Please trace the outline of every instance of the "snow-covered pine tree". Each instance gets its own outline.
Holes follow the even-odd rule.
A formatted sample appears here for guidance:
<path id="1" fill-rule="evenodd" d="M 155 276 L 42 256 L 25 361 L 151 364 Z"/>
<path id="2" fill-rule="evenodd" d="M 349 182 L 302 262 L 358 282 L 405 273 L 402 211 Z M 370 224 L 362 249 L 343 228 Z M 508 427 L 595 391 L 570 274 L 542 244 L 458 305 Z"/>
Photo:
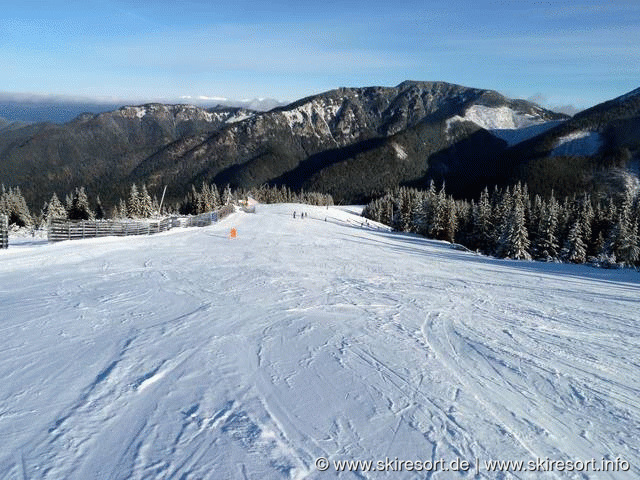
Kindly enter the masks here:
<path id="1" fill-rule="evenodd" d="M 127 216 L 131 218 L 140 218 L 141 214 L 140 195 L 137 187 L 135 183 L 132 184 L 129 196 L 127 203 Z"/>
<path id="2" fill-rule="evenodd" d="M 538 257 L 538 246 L 540 242 L 538 236 L 544 211 L 545 203 L 540 195 L 536 194 L 531 202 L 531 207 L 527 216 L 528 220 L 527 229 L 528 227 L 529 236 L 531 244 L 531 251 L 533 259 Z"/>
<path id="3" fill-rule="evenodd" d="M 560 248 L 557 237 L 558 215 L 559 206 L 552 191 L 550 198 L 545 203 L 543 200 L 538 226 L 538 231 L 536 237 L 536 243 L 535 250 L 537 259 L 548 261 L 552 261 L 558 258 Z"/>
<path id="4" fill-rule="evenodd" d="M 46 205 L 46 208 L 43 208 L 42 217 L 43 215 L 43 222 L 46 223 L 54 218 L 67 219 L 67 211 L 60 200 L 54 191 L 50 200 Z"/>
<path id="5" fill-rule="evenodd" d="M 218 209 L 222 204 L 222 203 L 218 188 L 214 182 L 212 185 L 211 183 L 212 203 L 213 209 Z"/>
<path id="6" fill-rule="evenodd" d="M 118 208 L 117 217 L 115 218 L 123 219 L 128 217 L 128 208 L 126 203 L 124 199 L 120 199 L 118 204 Z"/>
<path id="7" fill-rule="evenodd" d="M 419 208 L 416 214 L 419 221 L 419 227 L 418 232 L 426 237 L 430 236 L 434 218 L 435 206 L 437 202 L 437 193 L 434 181 L 432 179 L 430 182 L 429 188 L 424 194 Z"/>
<path id="8" fill-rule="evenodd" d="M 473 242 L 471 240 L 473 237 L 473 217 L 472 212 L 474 203 L 466 201 L 458 201 L 454 200 L 456 216 L 456 225 L 455 242 L 465 245 L 471 246 Z"/>
<path id="9" fill-rule="evenodd" d="M 222 203 L 223 205 L 227 205 L 233 202 L 233 195 L 229 184 L 227 184 L 224 190 L 222 197 Z"/>
<path id="10" fill-rule="evenodd" d="M 210 206 L 209 201 L 208 188 L 205 182 L 203 181 L 199 192 L 197 192 L 196 200 L 195 205 L 196 203 L 196 214 L 200 214 L 209 211 Z M 192 187 L 194 192 L 195 192 L 195 187 Z"/>
<path id="11" fill-rule="evenodd" d="M 577 217 L 569 231 L 565 245 L 562 251 L 562 257 L 567 261 L 574 263 L 583 263 L 586 261 L 587 247 L 584 241 L 583 224 L 582 220 Z"/>
<path id="12" fill-rule="evenodd" d="M 638 227 L 633 210 L 633 195 L 628 191 L 619 210 L 617 221 L 612 233 L 611 248 L 619 263 L 628 266 L 632 266 L 638 262 L 640 255 L 640 244 L 638 238 Z"/>
<path id="13" fill-rule="evenodd" d="M 446 198 L 445 207 L 445 219 L 444 240 L 454 243 L 456 235 L 458 223 L 457 211 L 457 207 L 454 198 L 450 196 Z"/>
<path id="14" fill-rule="evenodd" d="M 494 228 L 493 233 L 492 243 L 495 247 L 493 253 L 498 256 L 505 256 L 504 251 L 504 245 L 510 233 L 510 224 L 513 207 L 513 201 L 511 192 L 508 186 L 504 190 L 500 190 L 496 187 L 491 198 Z"/>
<path id="15" fill-rule="evenodd" d="M 414 190 L 412 198 L 411 213 L 411 231 L 416 232 L 422 234 L 426 229 L 426 221 L 424 208 L 425 192 L 416 190 Z"/>
<path id="16" fill-rule="evenodd" d="M 92 219 L 95 217 L 94 213 L 90 207 L 87 195 L 83 186 L 75 189 L 72 199 L 71 207 L 68 213 L 69 220 L 87 220 Z"/>
<path id="17" fill-rule="evenodd" d="M 593 250 L 593 244 L 595 240 L 593 237 L 593 226 L 595 215 L 591 198 L 589 194 L 585 193 L 579 201 L 578 214 L 581 224 L 583 240 L 587 249 L 587 257 Z"/>
<path id="18" fill-rule="evenodd" d="M 493 237 L 492 210 L 489 198 L 488 188 L 486 186 L 481 194 L 477 204 L 475 204 L 472 211 L 473 235 L 474 248 L 486 253 L 490 253 L 493 249 Z"/>
<path id="19" fill-rule="evenodd" d="M 398 218 L 394 226 L 397 230 L 405 232 L 411 231 L 412 223 L 412 200 L 411 191 L 405 187 L 401 187 L 399 191 Z"/>
<path id="20" fill-rule="evenodd" d="M 142 188 L 139 193 L 139 216 L 142 218 L 150 218 L 153 214 L 153 208 L 152 201 L 147 189 L 146 184 L 143 184 Z"/>
<path id="21" fill-rule="evenodd" d="M 32 226 L 33 220 L 28 207 L 19 187 L 11 188 L 8 191 L 4 190 L 4 185 L 3 188 L 0 203 L 2 210 L 0 212 L 8 216 L 8 221 L 11 226 L 13 224 L 21 227 Z"/>
<path id="22" fill-rule="evenodd" d="M 434 198 L 434 202 L 431 213 L 431 222 L 429 228 L 429 235 L 433 238 L 444 240 L 446 237 L 446 233 L 448 217 L 447 199 L 445 189 L 445 184 L 443 183 L 440 190 Z"/>
<path id="23" fill-rule="evenodd" d="M 511 208 L 510 212 L 505 212 L 505 216 L 503 222 L 498 254 L 502 257 L 518 259 L 530 260 L 531 256 L 529 251 L 530 245 L 530 241 L 528 235 L 526 218 L 525 213 L 524 197 L 521 185 L 518 183 L 514 188 L 512 197 L 509 201 Z"/>

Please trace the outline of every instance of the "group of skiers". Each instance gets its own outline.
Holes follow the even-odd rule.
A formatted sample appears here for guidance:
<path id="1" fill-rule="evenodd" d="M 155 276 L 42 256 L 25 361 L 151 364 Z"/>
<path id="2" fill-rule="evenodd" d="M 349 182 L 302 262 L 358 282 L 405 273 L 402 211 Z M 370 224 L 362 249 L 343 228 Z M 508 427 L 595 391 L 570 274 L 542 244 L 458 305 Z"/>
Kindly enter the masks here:
<path id="1" fill-rule="evenodd" d="M 303 219 L 304 218 L 308 216 L 308 213 L 304 212 L 301 212 L 299 218 Z M 295 220 L 296 216 L 296 211 L 293 211 L 293 217 Z"/>

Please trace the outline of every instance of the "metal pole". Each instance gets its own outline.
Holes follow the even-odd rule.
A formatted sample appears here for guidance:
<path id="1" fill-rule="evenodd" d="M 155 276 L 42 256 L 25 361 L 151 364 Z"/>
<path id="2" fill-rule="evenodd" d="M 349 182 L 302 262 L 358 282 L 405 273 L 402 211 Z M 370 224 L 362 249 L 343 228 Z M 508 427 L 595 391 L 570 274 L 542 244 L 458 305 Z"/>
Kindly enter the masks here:
<path id="1" fill-rule="evenodd" d="M 161 199 L 161 200 L 159 208 L 159 212 L 158 212 L 161 216 L 162 207 L 165 196 L 166 191 L 167 187 L 167 185 L 165 185 Z"/>

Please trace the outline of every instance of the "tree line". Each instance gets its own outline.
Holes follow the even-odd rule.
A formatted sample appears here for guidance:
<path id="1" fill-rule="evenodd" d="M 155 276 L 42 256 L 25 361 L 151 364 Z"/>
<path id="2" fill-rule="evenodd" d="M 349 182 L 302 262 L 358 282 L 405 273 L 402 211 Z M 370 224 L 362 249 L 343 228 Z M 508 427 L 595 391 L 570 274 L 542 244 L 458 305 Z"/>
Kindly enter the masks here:
<path id="1" fill-rule="evenodd" d="M 495 187 L 491 194 L 486 187 L 476 201 L 456 200 L 446 194 L 444 183 L 438 191 L 433 182 L 427 191 L 403 187 L 393 190 L 365 206 L 363 216 L 388 225 L 399 231 L 417 233 L 427 237 L 461 244 L 472 250 L 501 258 L 596 264 L 603 266 L 623 265 L 628 266 L 640 266 L 640 241 L 639 237 L 640 203 L 638 195 L 629 189 L 618 199 L 612 195 L 594 197 L 587 193 L 556 199 L 552 191 L 550 197 L 531 196 L 525 183 L 502 189 Z"/>
<path id="2" fill-rule="evenodd" d="M 30 227 L 45 226 L 52 218 L 68 220 L 117 219 L 130 218 L 134 219 L 149 218 L 162 214 L 171 214 L 196 215 L 215 210 L 225 205 L 250 196 L 262 203 L 301 203 L 317 205 L 333 205 L 333 200 L 330 195 L 313 192 L 295 192 L 284 186 L 280 187 L 264 185 L 250 190 L 232 190 L 229 185 L 220 190 L 216 185 L 203 182 L 199 189 L 192 185 L 191 189 L 181 201 L 161 206 L 156 196 L 151 197 L 145 184 L 139 187 L 133 183 L 127 199 L 120 199 L 107 214 L 98 194 L 92 201 L 82 186 L 65 196 L 63 203 L 54 192 L 37 215 L 31 212 L 19 187 L 6 189 L 2 184 L 0 192 L 0 214 L 6 214 L 9 219 L 9 224 L 21 227 Z"/>

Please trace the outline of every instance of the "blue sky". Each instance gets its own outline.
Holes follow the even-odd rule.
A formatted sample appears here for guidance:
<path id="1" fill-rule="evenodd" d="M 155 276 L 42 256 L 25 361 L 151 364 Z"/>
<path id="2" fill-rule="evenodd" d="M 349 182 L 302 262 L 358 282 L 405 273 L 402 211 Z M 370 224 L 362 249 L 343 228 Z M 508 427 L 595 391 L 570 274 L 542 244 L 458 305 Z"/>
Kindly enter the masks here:
<path id="1" fill-rule="evenodd" d="M 581 109 L 640 87 L 640 4 L 637 0 L 579 1 L 442 0 L 426 1 L 296 0 L 145 1 L 115 0 L 22 0 L 2 7 L 0 18 L 0 92 L 66 96 L 126 102 L 173 101 L 183 96 L 225 97 L 235 99 L 269 97 L 286 101 L 342 86 L 395 85 L 404 80 L 441 80 L 474 87 L 495 89 L 511 97 L 531 98 L 547 106 L 573 105 Z"/>

